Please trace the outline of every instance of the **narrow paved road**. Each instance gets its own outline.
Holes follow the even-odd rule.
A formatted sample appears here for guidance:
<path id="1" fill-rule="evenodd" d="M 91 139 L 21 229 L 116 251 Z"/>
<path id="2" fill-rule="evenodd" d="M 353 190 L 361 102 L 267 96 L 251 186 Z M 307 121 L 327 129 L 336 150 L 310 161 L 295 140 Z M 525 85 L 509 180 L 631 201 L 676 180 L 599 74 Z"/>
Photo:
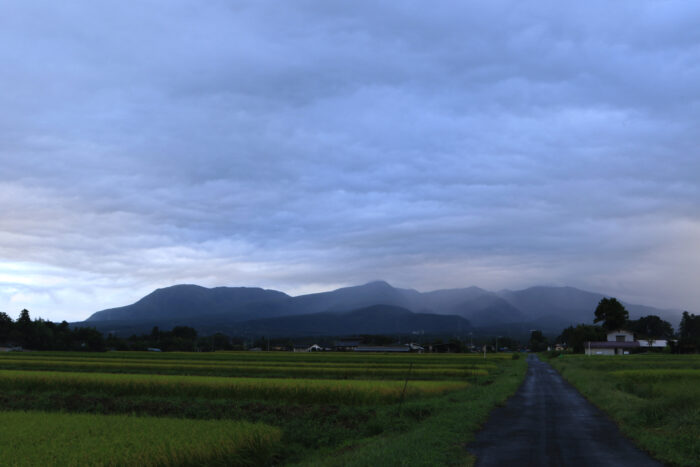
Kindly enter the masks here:
<path id="1" fill-rule="evenodd" d="M 533 354 L 528 359 L 529 367 L 523 384 L 505 406 L 494 410 L 483 429 L 476 436 L 476 440 L 466 448 L 477 457 L 476 467 L 499 466 L 624 466 L 644 467 L 660 465 L 622 436 L 615 424 L 584 398 L 549 365 L 541 361 Z"/>

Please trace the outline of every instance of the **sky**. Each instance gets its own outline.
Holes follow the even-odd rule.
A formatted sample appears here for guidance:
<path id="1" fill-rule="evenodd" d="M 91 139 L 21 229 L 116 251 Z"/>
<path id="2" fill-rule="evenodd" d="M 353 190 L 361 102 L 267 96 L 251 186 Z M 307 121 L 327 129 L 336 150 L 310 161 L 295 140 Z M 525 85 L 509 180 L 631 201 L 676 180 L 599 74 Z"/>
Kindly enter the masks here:
<path id="1" fill-rule="evenodd" d="M 156 288 L 187 282 L 211 286 L 261 286 L 297 295 L 382 279 L 396 286 L 428 290 L 476 285 L 491 290 L 567 285 L 611 295 L 628 302 L 700 312 L 700 3 L 683 1 L 520 2 L 516 1 L 223 1 L 145 0 L 140 2 L 11 0 L 0 3 L 0 310 L 16 318 L 22 308 L 43 319 L 76 321 L 102 309 L 132 303 Z"/>

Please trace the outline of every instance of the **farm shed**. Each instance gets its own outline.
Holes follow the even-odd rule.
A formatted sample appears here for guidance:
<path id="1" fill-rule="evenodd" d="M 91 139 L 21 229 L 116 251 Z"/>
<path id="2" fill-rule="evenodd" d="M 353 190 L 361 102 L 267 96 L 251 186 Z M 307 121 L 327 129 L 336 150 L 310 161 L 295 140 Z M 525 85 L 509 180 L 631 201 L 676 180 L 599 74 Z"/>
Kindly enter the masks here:
<path id="1" fill-rule="evenodd" d="M 640 347 L 653 348 L 661 348 L 661 349 L 665 348 L 668 344 L 668 340 L 664 339 L 641 339 L 640 341 L 639 339 Z"/>
<path id="2" fill-rule="evenodd" d="M 612 331 L 607 333 L 607 341 L 610 342 L 614 341 L 615 342 L 635 342 L 634 334 L 632 332 L 624 330 L 618 330 Z"/>
<path id="3" fill-rule="evenodd" d="M 607 341 L 593 341 L 585 343 L 585 355 L 619 355 L 629 351 L 630 350 L 640 348 L 640 343 L 636 341 L 632 332 L 624 330 L 616 330 L 607 333 Z"/>
<path id="4" fill-rule="evenodd" d="M 627 351 L 634 349 L 638 349 L 640 346 L 640 342 L 627 342 L 605 341 L 598 342 L 587 342 L 585 345 L 585 355 L 618 355 L 623 354 Z"/>

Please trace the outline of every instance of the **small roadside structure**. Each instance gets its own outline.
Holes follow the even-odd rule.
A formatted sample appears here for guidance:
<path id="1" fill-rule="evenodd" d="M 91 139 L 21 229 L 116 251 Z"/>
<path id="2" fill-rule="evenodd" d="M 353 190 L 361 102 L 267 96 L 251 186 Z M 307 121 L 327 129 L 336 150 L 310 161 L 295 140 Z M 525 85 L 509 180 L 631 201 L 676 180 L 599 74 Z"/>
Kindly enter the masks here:
<path id="1" fill-rule="evenodd" d="M 592 341 L 586 342 L 584 347 L 586 355 L 620 355 L 628 353 L 631 350 L 640 348 L 640 342 L 636 341 L 632 332 L 624 330 L 616 330 L 608 332 L 606 341 Z"/>

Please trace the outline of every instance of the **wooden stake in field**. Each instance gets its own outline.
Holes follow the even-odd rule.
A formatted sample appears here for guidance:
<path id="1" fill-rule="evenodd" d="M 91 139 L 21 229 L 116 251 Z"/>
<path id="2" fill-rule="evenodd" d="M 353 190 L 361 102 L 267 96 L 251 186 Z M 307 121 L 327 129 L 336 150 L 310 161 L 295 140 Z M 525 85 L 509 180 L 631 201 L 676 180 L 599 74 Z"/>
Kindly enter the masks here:
<path id="1" fill-rule="evenodd" d="M 410 376 L 413 364 L 413 362 L 410 362 L 409 368 L 406 377 L 405 382 L 402 393 L 399 406 L 399 410 L 401 409 L 404 399 L 408 381 Z"/>

